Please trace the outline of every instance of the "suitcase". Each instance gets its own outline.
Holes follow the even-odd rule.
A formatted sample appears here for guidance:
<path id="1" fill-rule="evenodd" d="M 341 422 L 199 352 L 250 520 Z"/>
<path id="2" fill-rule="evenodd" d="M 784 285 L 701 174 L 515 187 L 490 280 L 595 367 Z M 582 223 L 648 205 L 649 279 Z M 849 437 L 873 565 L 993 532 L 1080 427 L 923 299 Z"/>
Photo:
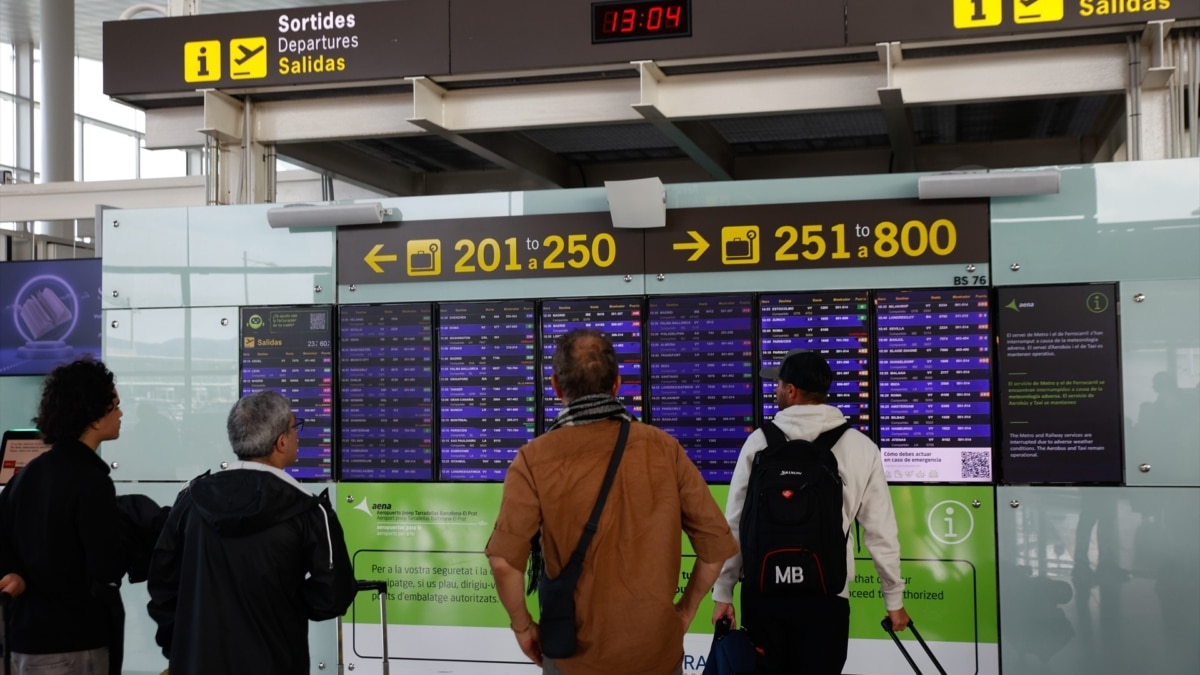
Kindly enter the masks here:
<path id="1" fill-rule="evenodd" d="M 890 617 L 885 617 L 881 623 L 884 630 L 888 633 L 912 668 L 917 675 L 922 675 L 921 671 L 906 648 L 893 629 L 893 625 Z M 944 669 L 920 634 L 917 630 L 914 623 L 910 620 L 908 627 L 937 670 L 942 675 L 948 675 Z"/>
<path id="2" fill-rule="evenodd" d="M 714 627 L 714 636 L 703 675 L 752 675 L 760 669 L 759 656 L 747 632 L 743 629 L 733 630 L 731 621 L 727 618 L 721 618 Z"/>
<path id="3" fill-rule="evenodd" d="M 382 636 L 382 675 L 390 675 L 390 667 L 388 645 L 388 625 L 386 617 L 387 582 L 383 580 L 364 581 L 360 580 L 355 582 L 357 592 L 368 591 L 376 591 L 380 600 L 380 605 Z"/>

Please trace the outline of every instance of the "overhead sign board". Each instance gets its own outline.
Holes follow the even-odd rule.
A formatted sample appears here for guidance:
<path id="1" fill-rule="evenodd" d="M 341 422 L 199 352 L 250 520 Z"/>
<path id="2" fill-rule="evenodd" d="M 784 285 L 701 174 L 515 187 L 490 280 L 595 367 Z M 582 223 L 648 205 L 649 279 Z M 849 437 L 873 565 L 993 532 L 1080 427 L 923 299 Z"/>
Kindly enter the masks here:
<path id="1" fill-rule="evenodd" d="M 614 229 L 608 212 L 594 212 L 409 222 L 368 228 L 347 228 L 338 230 L 338 284 L 429 282 L 638 274 L 644 273 L 642 230 Z"/>
<path id="2" fill-rule="evenodd" d="M 647 273 L 669 273 L 812 269 L 926 265 L 954 263 L 987 263 L 989 259 L 987 200 L 955 200 L 924 202 L 913 199 L 884 200 L 669 209 L 666 217 L 667 227 L 646 231 Z M 976 284 L 988 284 L 985 278 Z"/>
<path id="3" fill-rule="evenodd" d="M 279 10 L 104 22 L 103 30 L 104 93 L 110 96 L 131 96 L 212 88 L 221 89 L 287 85 L 306 85 L 399 79 L 407 76 L 449 73 L 449 0 L 399 0 L 323 7 L 293 7 Z"/>
<path id="4" fill-rule="evenodd" d="M 525 0 L 515 3 L 486 0 L 451 0 L 451 34 L 454 72 L 461 74 L 627 63 L 638 60 L 664 60 L 835 48 L 845 45 L 844 10 L 843 2 L 796 2 L 792 0 L 720 0 L 600 2 L 593 0 Z"/>
<path id="5" fill-rule="evenodd" d="M 873 44 L 878 42 L 932 39 L 972 39 L 985 36 L 1070 30 L 1143 23 L 1154 20 L 1200 18 L 1200 3 L 1190 0 L 846 0 L 848 39 L 850 45 Z"/>

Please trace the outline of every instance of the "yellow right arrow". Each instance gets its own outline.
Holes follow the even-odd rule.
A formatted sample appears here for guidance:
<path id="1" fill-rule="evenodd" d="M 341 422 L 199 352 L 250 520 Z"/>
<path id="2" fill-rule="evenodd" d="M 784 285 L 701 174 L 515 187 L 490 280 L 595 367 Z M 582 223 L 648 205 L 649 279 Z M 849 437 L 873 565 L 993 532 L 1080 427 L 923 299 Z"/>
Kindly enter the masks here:
<path id="1" fill-rule="evenodd" d="M 389 254 L 381 255 L 380 252 L 385 244 L 377 244 L 372 248 L 364 258 L 364 261 L 372 268 L 374 272 L 382 274 L 385 271 L 376 263 L 381 262 L 395 262 L 399 257 L 395 254 Z"/>
<path id="2" fill-rule="evenodd" d="M 688 257 L 688 262 L 692 262 L 696 261 L 707 251 L 710 246 L 709 242 L 696 231 L 690 229 L 687 233 L 693 241 L 689 242 L 673 243 L 673 250 L 691 250 L 694 252 Z"/>

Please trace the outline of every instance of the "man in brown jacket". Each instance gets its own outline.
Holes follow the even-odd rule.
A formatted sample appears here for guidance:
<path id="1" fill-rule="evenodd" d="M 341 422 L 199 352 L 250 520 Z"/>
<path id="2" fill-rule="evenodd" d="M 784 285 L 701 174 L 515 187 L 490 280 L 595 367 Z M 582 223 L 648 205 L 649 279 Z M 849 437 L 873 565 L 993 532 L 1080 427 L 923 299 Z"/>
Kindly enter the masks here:
<path id="1" fill-rule="evenodd" d="M 542 656 L 539 627 L 527 610 L 524 594 L 525 569 L 533 535 L 540 533 L 547 576 L 556 577 L 570 558 L 593 508 L 615 446 L 622 420 L 633 420 L 616 397 L 620 382 L 612 343 L 598 331 L 580 328 L 560 337 L 553 359 L 552 385 L 565 406 L 548 432 L 521 448 L 507 472 L 499 515 L 485 552 L 489 556 L 500 601 L 507 610 L 519 647 L 545 674 L 586 675 L 665 675 L 682 672 L 683 637 L 702 599 L 712 587 L 725 560 L 738 551 L 730 529 L 697 468 L 675 438 L 656 428 L 632 421 L 624 454 L 586 557 L 575 592 L 577 647 L 572 657 L 553 660 Z M 681 562 L 681 530 L 687 534 L 697 555 L 682 597 L 675 601 Z"/>

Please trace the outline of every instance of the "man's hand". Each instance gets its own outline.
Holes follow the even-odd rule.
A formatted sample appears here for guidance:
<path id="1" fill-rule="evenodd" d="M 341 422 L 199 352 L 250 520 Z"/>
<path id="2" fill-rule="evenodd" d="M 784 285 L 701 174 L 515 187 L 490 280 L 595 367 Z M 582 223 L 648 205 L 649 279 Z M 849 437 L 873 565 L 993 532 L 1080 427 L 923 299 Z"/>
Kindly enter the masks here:
<path id="1" fill-rule="evenodd" d="M 14 572 L 4 575 L 0 580 L 0 592 L 6 593 L 13 598 L 20 596 L 25 591 L 26 583 L 24 579 L 18 574 Z"/>
<path id="2" fill-rule="evenodd" d="M 537 623 L 531 621 L 528 627 L 524 630 L 520 632 L 513 631 L 515 635 L 522 652 L 539 667 L 543 666 L 542 647 L 540 641 L 540 628 Z"/>
<path id="3" fill-rule="evenodd" d="M 888 610 L 887 614 L 893 625 L 893 630 L 898 632 L 906 629 L 910 622 L 910 618 L 905 609 L 902 607 L 895 610 Z"/>
<path id="4" fill-rule="evenodd" d="M 712 622 L 715 626 L 722 618 L 729 618 L 732 629 L 737 629 L 737 624 L 736 613 L 735 609 L 731 603 L 716 602 L 713 613 Z"/>
<path id="5" fill-rule="evenodd" d="M 678 602 L 675 605 L 675 609 L 682 623 L 684 633 L 686 634 L 695 616 L 696 610 L 694 609 L 690 610 Z"/>

